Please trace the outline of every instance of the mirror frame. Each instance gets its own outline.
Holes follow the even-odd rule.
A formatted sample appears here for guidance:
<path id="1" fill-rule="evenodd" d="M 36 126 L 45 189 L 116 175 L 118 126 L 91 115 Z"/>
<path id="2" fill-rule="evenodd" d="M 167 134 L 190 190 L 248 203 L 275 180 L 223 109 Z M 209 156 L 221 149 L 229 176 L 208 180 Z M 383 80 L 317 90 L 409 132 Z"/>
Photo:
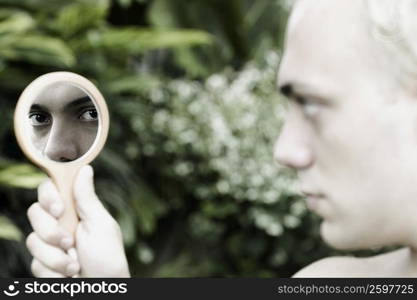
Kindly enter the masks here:
<path id="1" fill-rule="evenodd" d="M 107 105 L 102 95 L 92 82 L 80 75 L 70 72 L 51 72 L 43 75 L 37 78 L 26 87 L 19 98 L 14 115 L 14 129 L 17 140 L 24 154 L 33 162 L 42 168 L 48 170 L 61 167 L 62 165 L 75 167 L 90 163 L 101 151 L 106 141 L 108 133 L 110 120 Z M 60 162 L 52 160 L 39 153 L 39 150 L 35 148 L 28 135 L 28 127 L 27 123 L 21 121 L 26 119 L 33 101 L 40 94 L 49 86 L 56 83 L 63 83 L 70 84 L 84 91 L 92 100 L 96 107 L 99 117 L 99 123 L 96 137 L 89 150 L 80 157 L 73 161 L 67 162 Z"/>

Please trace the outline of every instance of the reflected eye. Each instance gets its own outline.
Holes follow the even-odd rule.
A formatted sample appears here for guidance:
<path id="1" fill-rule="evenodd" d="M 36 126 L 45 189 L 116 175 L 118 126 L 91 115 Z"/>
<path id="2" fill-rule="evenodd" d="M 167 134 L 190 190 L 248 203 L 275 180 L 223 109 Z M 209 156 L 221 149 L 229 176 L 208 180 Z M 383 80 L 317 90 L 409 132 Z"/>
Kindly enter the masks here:
<path id="1" fill-rule="evenodd" d="M 79 118 L 80 120 L 89 122 L 92 121 L 97 121 L 98 117 L 98 114 L 96 109 L 87 109 L 81 114 Z"/>
<path id="2" fill-rule="evenodd" d="M 44 113 L 38 112 L 34 112 L 29 114 L 29 118 L 32 126 L 45 126 L 50 124 L 51 123 L 51 119 L 49 115 Z"/>

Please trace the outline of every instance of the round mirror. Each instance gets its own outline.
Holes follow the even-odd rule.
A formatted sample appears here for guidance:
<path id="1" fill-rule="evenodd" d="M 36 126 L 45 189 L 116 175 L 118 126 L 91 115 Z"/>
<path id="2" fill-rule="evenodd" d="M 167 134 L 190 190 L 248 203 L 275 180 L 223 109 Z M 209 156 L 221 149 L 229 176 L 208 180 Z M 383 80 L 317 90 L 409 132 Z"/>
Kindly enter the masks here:
<path id="1" fill-rule="evenodd" d="M 109 118 L 107 106 L 103 97 L 96 87 L 87 79 L 77 74 L 69 72 L 53 72 L 41 76 L 34 80 L 23 92 L 17 104 L 14 117 L 14 127 L 17 140 L 22 150 L 29 159 L 46 171 L 55 183 L 65 203 L 65 210 L 61 222 L 69 231 L 74 231 L 78 220 L 74 208 L 72 187 L 76 174 L 81 167 L 89 163 L 98 155 L 105 143 L 108 134 Z"/>

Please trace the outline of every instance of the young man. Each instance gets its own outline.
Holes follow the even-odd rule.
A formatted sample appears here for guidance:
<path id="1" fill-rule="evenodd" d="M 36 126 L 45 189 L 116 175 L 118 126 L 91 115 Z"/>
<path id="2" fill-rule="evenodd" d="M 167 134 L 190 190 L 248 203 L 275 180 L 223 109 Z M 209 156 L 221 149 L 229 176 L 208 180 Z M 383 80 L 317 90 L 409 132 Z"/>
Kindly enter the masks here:
<path id="1" fill-rule="evenodd" d="M 339 249 L 366 249 L 384 246 L 398 245 L 407 246 L 400 250 L 374 257 L 364 259 L 336 257 L 322 260 L 300 271 L 297 276 L 369 276 L 402 277 L 417 276 L 417 160 L 417 104 L 416 83 L 403 66 L 407 53 L 390 51 L 407 45 L 398 45 L 400 37 L 405 37 L 408 29 L 398 22 L 407 21 L 406 17 L 397 19 L 396 12 L 404 13 L 413 18 L 417 11 L 408 0 L 383 1 L 379 0 L 321 0 L 317 1 L 299 0 L 296 5 L 289 23 L 285 51 L 279 71 L 279 88 L 290 100 L 287 119 L 276 146 L 275 156 L 280 163 L 298 171 L 301 191 L 305 194 L 309 208 L 323 218 L 321 226 L 321 235 L 328 244 Z"/>
<path id="2" fill-rule="evenodd" d="M 35 100 L 31 107 L 28 117 L 31 130 L 31 139 L 35 147 L 45 156 L 54 161 L 65 162 L 76 160 L 88 151 L 93 143 L 97 135 L 98 125 L 98 115 L 94 104 L 86 93 L 79 88 L 69 84 L 59 83 L 47 87 Z"/>
<path id="3" fill-rule="evenodd" d="M 285 49 L 280 68 L 278 82 L 280 90 L 290 99 L 286 121 L 276 145 L 275 157 L 280 163 L 297 170 L 301 188 L 312 211 L 322 217 L 321 232 L 323 239 L 337 249 L 363 249 L 393 245 L 404 246 L 399 250 L 369 258 L 336 257 L 323 259 L 301 270 L 295 276 L 354 277 L 406 277 L 417 276 L 417 154 L 417 97 L 413 73 L 408 62 L 416 61 L 413 51 L 417 46 L 412 39 L 413 21 L 417 9 L 411 0 L 298 0 L 289 22 Z M 75 197 L 81 222 L 76 235 L 77 257 L 65 253 L 73 253 L 74 240 L 56 225 L 56 219 L 63 210 L 54 186 L 48 181 L 39 188 L 39 201 L 29 209 L 29 215 L 34 231 L 27 239 L 28 248 L 34 256 L 33 271 L 36 276 L 71 276 L 81 271 L 80 276 L 129 276 L 118 226 L 105 210 L 94 193 L 91 167 L 86 167 L 80 172 L 75 185 Z"/>

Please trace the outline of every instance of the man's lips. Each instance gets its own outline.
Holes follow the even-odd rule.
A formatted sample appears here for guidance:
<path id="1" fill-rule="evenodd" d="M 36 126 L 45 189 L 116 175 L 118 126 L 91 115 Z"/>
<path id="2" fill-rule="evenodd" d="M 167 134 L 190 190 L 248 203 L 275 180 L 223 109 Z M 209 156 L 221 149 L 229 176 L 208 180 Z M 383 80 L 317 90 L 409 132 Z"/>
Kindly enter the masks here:
<path id="1" fill-rule="evenodd" d="M 325 194 L 317 192 L 313 192 L 306 190 L 302 189 L 301 191 L 302 195 L 304 195 L 306 197 L 310 197 L 323 198 Z"/>
<path id="2" fill-rule="evenodd" d="M 303 192 L 301 193 L 305 196 L 306 200 L 307 207 L 311 210 L 316 211 L 318 207 L 320 200 L 324 199 L 324 195 L 319 193 Z"/>

